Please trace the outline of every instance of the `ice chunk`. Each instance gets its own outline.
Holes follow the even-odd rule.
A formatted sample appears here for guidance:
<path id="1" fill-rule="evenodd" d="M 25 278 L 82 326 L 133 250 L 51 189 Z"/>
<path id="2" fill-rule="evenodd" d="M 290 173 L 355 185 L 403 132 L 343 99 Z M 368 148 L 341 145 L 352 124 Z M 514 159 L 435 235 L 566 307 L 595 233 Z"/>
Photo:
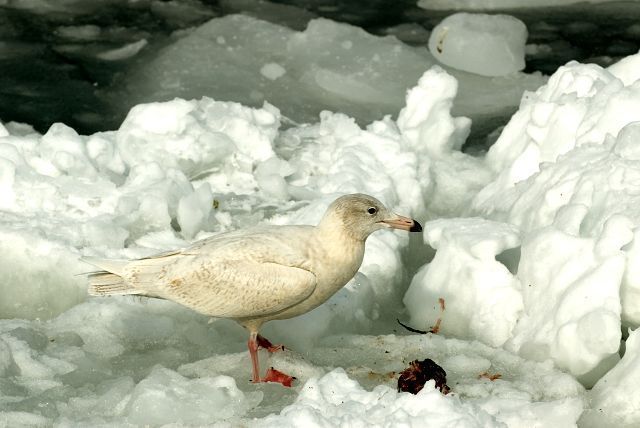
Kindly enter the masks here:
<path id="1" fill-rule="evenodd" d="M 411 316 L 411 325 L 418 329 L 429 330 L 442 315 L 438 299 L 443 298 L 446 306 L 441 318 L 440 331 L 446 335 L 479 340 L 492 346 L 502 346 L 510 337 L 523 308 L 520 281 L 510 273 L 506 266 L 495 260 L 496 255 L 520 245 L 519 230 L 511 225 L 479 219 L 459 219 L 435 220 L 424 224 L 426 242 L 438 251 L 430 264 L 424 266 L 414 277 L 404 298 L 404 302 Z M 518 264 L 516 259 L 511 264 Z"/>
<path id="2" fill-rule="evenodd" d="M 16 166 L 14 162 L 4 157 L 0 157 L 0 209 L 8 209 L 14 206 L 15 199 L 16 197 L 13 189 L 15 180 Z"/>
<path id="3" fill-rule="evenodd" d="M 136 42 L 130 43 L 123 46 L 119 48 L 106 51 L 102 52 L 97 55 L 98 58 L 107 61 L 118 61 L 128 59 L 138 54 L 148 43 L 146 39 L 143 39 Z"/>
<path id="4" fill-rule="evenodd" d="M 570 213 L 564 212 L 564 217 L 574 216 L 569 222 L 564 218 L 558 220 L 556 225 L 528 234 L 522 246 L 518 277 L 522 284 L 525 313 L 515 329 L 513 337 L 506 346 L 529 359 L 540 360 L 552 358 L 559 367 L 567 369 L 588 385 L 592 384 L 617 361 L 620 342 L 620 301 L 619 292 L 625 267 L 625 257 L 620 249 L 632 239 L 629 221 L 621 217 L 613 217 L 608 220 L 600 236 L 596 239 L 582 238 L 574 235 L 580 226 L 581 217 L 586 214 L 586 210 L 575 210 Z"/>
<path id="5" fill-rule="evenodd" d="M 171 370 L 156 365 L 149 375 L 138 384 L 133 391 L 129 402 L 125 410 L 128 419 L 137 425 L 161 425 L 173 423 L 191 425 L 209 424 L 213 422 L 228 419 L 234 416 L 241 416 L 250 408 L 258 404 L 262 396 L 259 392 L 246 395 L 238 389 L 233 379 L 225 376 L 219 376 L 215 378 L 202 378 L 190 380 Z"/>
<path id="6" fill-rule="evenodd" d="M 266 193 L 278 199 L 283 200 L 287 199 L 289 196 L 288 185 L 284 178 L 289 176 L 295 172 L 295 169 L 292 167 L 285 161 L 276 157 L 272 157 L 258 165 L 255 171 L 258 186 Z"/>
<path id="7" fill-rule="evenodd" d="M 627 259 L 626 267 L 620 291 L 620 295 L 622 307 L 622 318 L 625 325 L 636 327 L 640 325 L 640 237 L 640 227 L 636 227 L 633 232 L 634 236 L 632 242 L 625 247 L 625 251 Z"/>
<path id="8" fill-rule="evenodd" d="M 623 128 L 619 133 L 613 149 L 616 154 L 630 161 L 640 161 L 640 146 L 638 142 L 640 139 L 640 122 L 632 122 Z"/>
<path id="9" fill-rule="evenodd" d="M 628 86 L 640 79 L 640 52 L 639 54 L 631 55 L 622 59 L 616 63 L 608 67 L 607 70 L 623 82 L 625 86 Z"/>
<path id="10" fill-rule="evenodd" d="M 524 96 L 520 110 L 514 115 L 488 153 L 485 160 L 497 176 L 475 199 L 474 205 L 478 208 L 486 203 L 495 195 L 502 200 L 507 189 L 538 172 L 542 162 L 554 162 L 561 156 L 579 145 L 604 143 L 607 135 L 616 136 L 621 129 L 629 123 L 640 119 L 640 86 L 634 85 L 624 87 L 621 81 L 599 66 L 571 63 L 558 69 L 548 83 L 533 94 L 529 93 Z"/>
<path id="11" fill-rule="evenodd" d="M 453 104 L 453 100 L 457 93 L 458 85 L 456 79 L 436 65 L 422 75 L 417 85 L 408 92 L 406 102 L 406 107 L 400 111 L 397 122 L 400 130 L 411 148 L 417 152 L 424 151 L 432 157 L 438 157 L 453 150 L 459 150 L 469 134 L 471 122 L 467 117 L 461 117 L 453 118 L 450 111 Z"/>
<path id="12" fill-rule="evenodd" d="M 621 286 L 611 282 L 609 286 L 620 290 L 622 298 L 623 323 L 635 326 L 640 323 L 640 314 L 637 310 L 640 294 L 640 281 L 636 268 L 638 255 L 637 240 L 633 237 L 640 224 L 640 212 L 638 208 L 638 184 L 640 177 L 635 158 L 637 125 L 628 125 L 620 134 L 615 142 L 611 139 L 603 145 L 585 145 L 571 151 L 552 164 L 547 164 L 538 174 L 508 190 L 493 196 L 482 205 L 482 211 L 493 217 L 518 225 L 526 235 L 556 223 L 576 237 L 599 240 L 605 235 L 607 221 L 619 215 L 624 215 L 630 223 L 627 227 L 619 230 L 620 238 L 626 240 L 617 244 L 624 251 L 627 262 Z M 589 169 L 580 169 L 585 165 L 589 165 Z"/>
<path id="13" fill-rule="evenodd" d="M 640 424 L 640 398 L 637 393 L 637 387 L 640 381 L 640 329 L 630 332 L 626 345 L 626 350 L 620 362 L 596 383 L 594 387 L 588 392 L 591 402 L 580 419 L 580 427 L 593 428 L 605 426 L 627 427 L 631 428 Z"/>
<path id="14" fill-rule="evenodd" d="M 0 301 L 0 314 L 5 318 L 48 318 L 82 301 L 86 294 L 84 281 L 81 277 L 69 275 L 72 273 L 80 273 L 82 268 L 77 260 L 77 255 L 65 246 L 37 236 L 35 231 L 28 233 L 13 230 L 5 224 L 0 229 L 0 250 L 4 255 L 0 260 L 0 275 L 4 279 L 0 284 L 0 293 L 3 297 Z"/>
<path id="15" fill-rule="evenodd" d="M 403 141 L 409 149 L 419 155 L 418 177 L 425 196 L 429 199 L 428 210 L 432 216 L 450 216 L 459 214 L 463 208 L 469 205 L 470 196 L 489 182 L 491 176 L 481 160 L 464 154 L 459 151 L 469 133 L 471 121 L 465 117 L 452 117 L 451 110 L 458 85 L 456 79 L 439 67 L 434 66 L 423 74 L 416 86 L 407 93 L 406 107 L 400 111 L 397 122 Z"/>
<path id="16" fill-rule="evenodd" d="M 276 134 L 279 123 L 279 112 L 271 106 L 267 105 L 262 109 L 252 109 L 232 103 L 217 102 L 207 98 L 198 101 L 177 100 L 170 102 L 139 105 L 132 109 L 117 134 L 118 149 L 125 163 L 130 166 L 147 163 L 154 161 L 161 165 L 176 167 L 190 177 L 197 177 L 201 174 L 208 174 L 210 180 L 214 180 L 210 173 L 218 172 L 217 188 L 227 185 L 227 178 L 233 174 L 225 174 L 226 170 L 234 170 L 238 178 L 235 183 L 237 193 L 253 191 L 255 184 L 247 180 L 247 175 L 252 171 L 254 163 L 265 160 L 273 155 L 272 141 Z"/>
<path id="17" fill-rule="evenodd" d="M 271 80 L 275 80 L 283 76 L 287 71 L 280 65 L 276 63 L 268 63 L 263 66 L 260 70 L 261 74 L 265 77 Z"/>
<path id="18" fill-rule="evenodd" d="M 525 68 L 524 52 L 527 35 L 527 30 L 525 24 L 516 18 L 506 15 L 497 15 L 457 13 L 447 17 L 432 30 L 429 40 L 429 50 L 434 57 L 441 62 L 454 68 L 486 76 L 504 76 Z"/>
<path id="19" fill-rule="evenodd" d="M 181 198 L 177 210 L 177 219 L 184 237 L 188 239 L 193 238 L 197 232 L 203 229 L 203 226 L 207 225 L 209 219 L 209 215 L 213 207 L 213 196 L 210 187 L 208 183 L 204 183 L 190 194 Z"/>

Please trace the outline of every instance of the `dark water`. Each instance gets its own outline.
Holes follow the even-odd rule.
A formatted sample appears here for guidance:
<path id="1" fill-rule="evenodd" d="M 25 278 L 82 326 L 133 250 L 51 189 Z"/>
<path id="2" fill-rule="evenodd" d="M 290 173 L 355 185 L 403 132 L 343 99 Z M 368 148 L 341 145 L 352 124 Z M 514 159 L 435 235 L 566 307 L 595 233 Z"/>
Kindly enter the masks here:
<path id="1" fill-rule="evenodd" d="M 293 0 L 275 1 L 276 5 L 251 0 L 231 1 L 209 1 L 181 0 L 172 2 L 115 0 L 111 2 L 69 0 L 51 1 L 52 8 L 24 9 L 28 2 L 21 0 L 9 0 L 6 5 L 0 5 L 0 120 L 25 122 L 44 133 L 53 122 L 63 122 L 84 134 L 117 128 L 131 106 L 114 103 L 113 99 L 119 83 L 127 72 L 140 58 L 109 62 L 96 59 L 96 53 L 120 47 L 144 38 L 150 43 L 145 49 L 147 56 L 169 43 L 172 32 L 199 25 L 215 17 L 241 12 L 299 30 L 304 29 L 308 20 L 318 16 L 358 26 L 371 33 L 379 35 L 393 34 L 409 44 L 418 46 L 427 44 L 429 30 L 452 11 L 428 11 L 418 8 L 415 1 L 399 0 Z M 599 5 L 579 5 L 570 7 L 495 11 L 513 15 L 525 22 L 529 30 L 529 44 L 546 44 L 551 50 L 529 49 L 526 72 L 541 71 L 547 75 L 571 59 L 607 65 L 623 57 L 637 52 L 640 45 L 640 2 L 619 2 Z M 86 26 L 90 36 L 82 40 L 75 40 L 64 35 L 64 26 Z"/>

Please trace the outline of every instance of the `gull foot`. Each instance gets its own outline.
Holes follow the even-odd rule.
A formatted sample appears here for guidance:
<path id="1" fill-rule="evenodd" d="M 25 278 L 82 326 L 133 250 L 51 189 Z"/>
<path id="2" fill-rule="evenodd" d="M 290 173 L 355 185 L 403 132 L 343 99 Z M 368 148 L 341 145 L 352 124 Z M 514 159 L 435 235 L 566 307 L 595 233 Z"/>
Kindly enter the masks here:
<path id="1" fill-rule="evenodd" d="M 291 387 L 293 382 L 296 378 L 288 375 L 275 369 L 272 367 L 267 370 L 265 377 L 261 379 L 261 382 L 274 382 L 279 383 L 286 387 Z"/>
<path id="2" fill-rule="evenodd" d="M 274 345 L 267 339 L 261 335 L 257 335 L 257 340 L 258 346 L 268 350 L 268 352 L 273 353 L 286 350 L 283 344 Z"/>

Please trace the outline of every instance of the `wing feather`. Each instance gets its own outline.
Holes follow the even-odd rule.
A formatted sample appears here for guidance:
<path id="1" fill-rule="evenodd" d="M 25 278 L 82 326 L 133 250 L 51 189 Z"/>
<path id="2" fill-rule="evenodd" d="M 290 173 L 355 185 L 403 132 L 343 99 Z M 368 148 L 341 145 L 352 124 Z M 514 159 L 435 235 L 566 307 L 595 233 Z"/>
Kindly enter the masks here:
<path id="1" fill-rule="evenodd" d="M 264 316 L 282 311 L 304 300 L 311 295 L 316 285 L 316 275 L 301 268 L 286 266 L 270 262 L 234 261 L 224 263 L 206 264 L 188 274 L 169 275 L 170 279 L 161 286 L 160 293 L 175 301 L 193 308 L 202 313 L 216 317 L 241 318 Z"/>
<path id="2" fill-rule="evenodd" d="M 136 288 L 182 304 L 204 314 L 216 317 L 241 318 L 266 316 L 286 309 L 304 300 L 313 293 L 316 286 L 316 277 L 309 265 L 309 261 L 299 243 L 303 240 L 270 233 L 237 233 L 231 232 L 200 241 L 185 249 L 161 254 L 132 262 L 126 267 L 124 275 L 126 281 Z"/>

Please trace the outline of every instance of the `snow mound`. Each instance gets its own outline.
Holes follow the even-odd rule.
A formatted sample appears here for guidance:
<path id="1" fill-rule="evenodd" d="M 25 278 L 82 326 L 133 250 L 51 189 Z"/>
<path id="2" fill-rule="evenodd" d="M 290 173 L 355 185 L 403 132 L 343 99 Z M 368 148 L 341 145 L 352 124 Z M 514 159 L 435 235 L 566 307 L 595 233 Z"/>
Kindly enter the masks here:
<path id="1" fill-rule="evenodd" d="M 441 314 L 439 299 L 444 299 L 446 309 L 442 314 L 441 333 L 457 337 L 477 339 L 492 346 L 501 346 L 509 339 L 523 308 L 520 283 L 501 262 L 496 260 L 497 255 L 520 245 L 519 230 L 511 225 L 474 218 L 433 220 L 425 225 L 424 241 L 437 251 L 432 262 L 424 266 L 416 273 L 404 298 L 404 302 L 411 316 L 411 325 L 427 331 Z"/>
<path id="2" fill-rule="evenodd" d="M 287 407 L 277 416 L 270 416 L 252 425 L 258 427 L 307 426 L 338 426 L 402 424 L 419 424 L 428 419 L 430 427 L 448 427 L 454 424 L 460 427 L 499 427 L 503 425 L 493 419 L 485 412 L 475 407 L 444 396 L 436 389 L 434 381 L 429 381 L 417 395 L 401 393 L 387 386 L 381 385 L 370 391 L 365 390 L 359 383 L 349 378 L 343 369 L 336 369 L 319 379 L 313 378 L 306 383 L 294 404 Z"/>
<path id="3" fill-rule="evenodd" d="M 540 361 L 550 359 L 590 387 L 618 362 L 622 326 L 639 326 L 640 289 L 637 235 L 640 229 L 638 155 L 640 91 L 635 76 L 636 55 L 613 66 L 610 71 L 597 66 L 572 63 L 560 68 L 543 87 L 524 96 L 519 110 L 511 119 L 487 154 L 485 164 L 492 176 L 470 204 L 457 211 L 468 218 L 430 222 L 425 225 L 425 241 L 437 251 L 434 259 L 418 271 L 404 300 L 416 328 L 429 329 L 439 314 L 438 298 L 443 297 L 447 303 L 440 328 L 446 334 L 477 339 L 496 346 L 500 345 L 529 359 Z M 485 249 L 476 252 L 477 241 L 484 242 Z M 491 231 L 503 231 L 500 240 Z"/>
<path id="4" fill-rule="evenodd" d="M 589 406 L 580 419 L 580 426 L 587 428 L 605 426 L 628 427 L 637 426 L 640 422 L 640 404 L 637 392 L 637 386 L 640 379 L 640 342 L 638 338 L 640 331 L 636 330 L 630 333 L 626 341 L 625 353 L 619 363 L 596 383 L 596 385 L 587 393 L 590 400 Z"/>

